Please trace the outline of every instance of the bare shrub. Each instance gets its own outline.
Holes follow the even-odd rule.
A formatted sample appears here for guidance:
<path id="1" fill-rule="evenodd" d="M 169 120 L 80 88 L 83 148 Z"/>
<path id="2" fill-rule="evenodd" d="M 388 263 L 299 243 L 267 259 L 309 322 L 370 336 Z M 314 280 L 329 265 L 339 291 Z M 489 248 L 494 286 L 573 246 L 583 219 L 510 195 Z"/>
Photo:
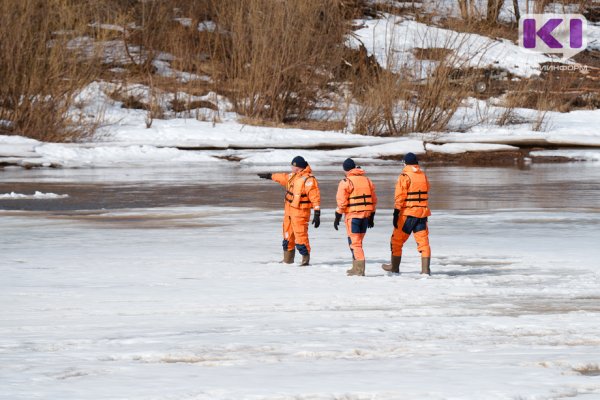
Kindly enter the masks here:
<path id="1" fill-rule="evenodd" d="M 46 141 L 75 141 L 88 137 L 93 134 L 96 124 L 86 124 L 70 112 L 80 89 L 92 81 L 98 74 L 93 57 L 82 53 L 70 42 L 88 27 L 78 19 L 82 12 L 80 7 L 65 0 L 3 0 L 0 4 L 0 93 L 0 120 L 9 121 L 12 133 Z"/>
<path id="2" fill-rule="evenodd" d="M 369 91 L 364 95 L 354 122 L 355 132 L 372 135 L 389 135 L 396 136 L 414 132 L 422 132 L 441 131 L 445 130 L 461 103 L 467 96 L 470 84 L 466 80 L 458 84 L 452 82 L 452 72 L 456 69 L 446 64 L 442 63 L 433 70 L 430 76 L 420 82 L 413 82 L 405 76 L 392 73 L 385 73 L 376 78 Z"/>
<path id="3" fill-rule="evenodd" d="M 405 82 L 393 73 L 387 71 L 383 71 L 375 76 L 371 77 L 370 84 L 366 85 L 366 89 L 361 90 L 357 99 L 360 103 L 354 122 L 354 133 L 379 136 L 388 135 L 397 135 L 405 132 L 407 130 L 399 126 L 403 122 L 398 122 L 394 116 L 399 110 L 398 104 L 401 100 L 405 87 Z"/>
<path id="4" fill-rule="evenodd" d="M 600 88 L 600 82 L 592 79 L 578 71 L 560 70 L 543 71 L 541 76 L 523 80 L 521 84 L 507 95 L 505 103 L 517 107 L 530 108 L 543 111 L 569 112 L 575 109 L 596 109 L 595 96 Z M 546 63 L 544 67 L 560 66 L 560 64 Z"/>
<path id="5" fill-rule="evenodd" d="M 282 122 L 306 119 L 311 111 L 322 98 L 322 93 L 327 91 L 327 85 L 338 66 L 343 50 L 344 35 L 347 29 L 338 0 L 275 1 L 269 0 L 221 0 L 215 3 L 217 24 L 227 34 L 221 34 L 213 52 L 213 58 L 220 68 L 215 70 L 218 80 L 230 90 L 229 95 L 237 112 L 250 117 Z"/>
<path id="6" fill-rule="evenodd" d="M 444 131 L 463 100 L 472 92 L 475 77 L 461 73 L 466 61 L 460 59 L 461 48 L 468 45 L 460 35 L 454 34 L 445 38 L 436 36 L 436 31 L 426 30 L 423 39 L 428 50 L 418 49 L 414 51 L 414 59 L 407 59 L 404 55 L 399 59 L 394 48 L 395 39 L 392 34 L 388 42 L 386 71 L 370 77 L 370 88 L 363 94 L 356 95 L 359 105 L 354 122 L 354 132 L 375 135 L 402 135 L 413 132 Z M 486 49 L 476 49 L 482 52 Z"/>

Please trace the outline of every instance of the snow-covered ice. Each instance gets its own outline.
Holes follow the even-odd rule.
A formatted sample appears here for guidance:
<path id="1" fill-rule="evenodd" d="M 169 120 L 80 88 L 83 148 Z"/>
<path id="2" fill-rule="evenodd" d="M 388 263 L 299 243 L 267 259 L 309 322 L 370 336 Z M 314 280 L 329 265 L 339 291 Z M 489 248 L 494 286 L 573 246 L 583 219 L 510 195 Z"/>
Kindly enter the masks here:
<path id="1" fill-rule="evenodd" d="M 575 149 L 564 149 L 560 150 L 537 150 L 530 153 L 531 156 L 539 156 L 550 157 L 554 156 L 559 157 L 565 157 L 571 159 L 582 161 L 591 161 L 596 162 L 600 161 L 600 149 L 591 149 L 587 150 Z"/>
<path id="2" fill-rule="evenodd" d="M 344 232 L 332 230 L 334 185 L 342 175 L 341 170 L 323 175 L 324 205 L 322 227 L 311 231 L 313 265 L 307 268 L 280 265 L 281 190 L 275 183 L 257 180 L 251 167 L 193 168 L 188 175 L 167 172 L 174 195 L 186 184 L 198 184 L 197 205 L 62 212 L 0 211 L 0 321 L 0 398 L 14 400 L 38 398 L 85 399 L 512 399 L 600 398 L 599 366 L 600 352 L 599 316 L 600 250 L 597 245 L 600 221 L 597 205 L 599 170 L 584 163 L 555 166 L 534 166 L 530 170 L 446 167 L 430 169 L 434 214 L 430 220 L 433 276 L 422 280 L 418 273 L 419 262 L 413 239 L 407 243 L 399 277 L 385 275 L 378 266 L 388 258 L 391 225 L 391 197 L 397 166 L 366 166 L 381 192 L 382 207 L 377 212 L 376 225 L 366 236 L 367 278 L 345 277 L 351 259 Z M 7 171 L 5 185 L 21 180 L 57 183 L 86 175 L 88 170 L 22 171 Z M 133 169 L 121 174 L 145 179 L 122 184 L 120 197 L 143 190 L 147 172 Z M 238 199 L 223 194 L 234 185 L 241 189 Z M 238 201 L 230 206 L 221 205 L 225 198 Z"/>
<path id="3" fill-rule="evenodd" d="M 478 152 L 495 151 L 518 150 L 519 148 L 514 146 L 499 144 L 471 143 L 452 143 L 440 144 L 442 145 L 428 143 L 426 146 L 426 150 L 435 152 L 439 153 L 452 154 L 458 154 L 466 152 L 464 151 Z"/>

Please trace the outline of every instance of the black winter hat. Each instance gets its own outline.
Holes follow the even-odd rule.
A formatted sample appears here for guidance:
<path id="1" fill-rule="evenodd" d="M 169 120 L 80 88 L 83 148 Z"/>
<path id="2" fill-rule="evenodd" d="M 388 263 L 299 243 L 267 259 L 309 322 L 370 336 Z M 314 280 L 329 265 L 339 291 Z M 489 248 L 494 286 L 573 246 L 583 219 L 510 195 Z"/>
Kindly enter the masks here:
<path id="1" fill-rule="evenodd" d="M 406 165 L 414 165 L 418 164 L 418 161 L 417 157 L 414 153 L 410 152 L 408 153 L 406 153 L 404 157 L 404 161 Z"/>
<path id="2" fill-rule="evenodd" d="M 351 158 L 347 158 L 343 163 L 343 167 L 344 171 L 349 171 L 352 169 L 356 168 L 356 164 L 355 163 Z"/>
<path id="3" fill-rule="evenodd" d="M 304 169 L 308 166 L 308 164 L 305 159 L 301 156 L 297 156 L 292 160 L 291 165 Z"/>

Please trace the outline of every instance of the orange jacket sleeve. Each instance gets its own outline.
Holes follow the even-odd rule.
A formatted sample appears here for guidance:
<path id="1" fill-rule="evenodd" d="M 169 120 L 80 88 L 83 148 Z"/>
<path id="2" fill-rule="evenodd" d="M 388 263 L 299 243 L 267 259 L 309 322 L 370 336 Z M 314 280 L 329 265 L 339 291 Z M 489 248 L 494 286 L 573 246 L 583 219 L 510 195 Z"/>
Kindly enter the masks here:
<path id="1" fill-rule="evenodd" d="M 315 210 L 320 210 L 320 190 L 318 185 L 317 178 L 311 177 L 307 179 L 304 185 L 304 189 L 312 205 Z"/>
<path id="2" fill-rule="evenodd" d="M 274 181 L 285 187 L 287 187 L 287 184 L 290 177 L 290 174 L 288 173 L 273 173 L 271 179 Z"/>
<path id="3" fill-rule="evenodd" d="M 346 213 L 347 208 L 349 199 L 349 194 L 351 193 L 350 184 L 346 178 L 340 181 L 336 195 L 336 201 L 337 205 L 336 212 L 342 214 Z"/>
<path id="4" fill-rule="evenodd" d="M 410 183 L 410 179 L 406 174 L 401 174 L 398 179 L 396 184 L 395 191 L 395 197 L 394 208 L 400 210 L 405 206 L 407 195 L 408 190 Z"/>

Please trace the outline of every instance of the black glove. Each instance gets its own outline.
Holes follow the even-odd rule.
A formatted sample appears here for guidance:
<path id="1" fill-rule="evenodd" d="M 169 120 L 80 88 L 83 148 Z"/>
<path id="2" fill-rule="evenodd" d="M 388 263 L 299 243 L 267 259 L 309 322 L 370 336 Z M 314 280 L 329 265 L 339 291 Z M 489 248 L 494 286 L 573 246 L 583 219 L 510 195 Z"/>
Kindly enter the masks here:
<path id="1" fill-rule="evenodd" d="M 368 224 L 368 228 L 373 228 L 374 226 L 375 211 L 374 211 L 369 218 Z"/>
<path id="2" fill-rule="evenodd" d="M 272 173 L 258 173 L 260 174 L 256 174 L 261 178 L 263 179 L 267 179 L 271 180 L 272 178 Z"/>
<path id="3" fill-rule="evenodd" d="M 338 226 L 339 226 L 342 215 L 342 214 L 335 212 L 335 216 L 334 227 L 335 230 L 338 230 Z"/>
<path id="4" fill-rule="evenodd" d="M 314 214 L 312 224 L 316 228 L 318 228 L 320 225 L 320 210 L 314 210 Z"/>
<path id="5" fill-rule="evenodd" d="M 393 218 L 393 224 L 394 228 L 398 229 L 398 224 L 399 212 L 401 212 L 397 209 L 394 209 Z"/>

